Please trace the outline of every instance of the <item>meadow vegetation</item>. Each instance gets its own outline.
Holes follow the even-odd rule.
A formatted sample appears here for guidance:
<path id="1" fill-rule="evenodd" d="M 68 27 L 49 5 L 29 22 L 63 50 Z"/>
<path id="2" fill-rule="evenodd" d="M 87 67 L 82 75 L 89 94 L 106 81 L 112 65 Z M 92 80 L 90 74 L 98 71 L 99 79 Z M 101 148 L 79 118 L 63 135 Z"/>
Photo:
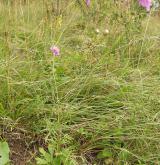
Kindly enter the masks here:
<path id="1" fill-rule="evenodd" d="M 138 5 L 137 1 L 126 1 L 100 0 L 102 1 L 93 0 L 89 7 L 81 1 L 74 1 L 36 0 L 32 1 L 28 0 L 0 0 L 0 37 L 0 132 L 1 142 L 6 141 L 9 146 L 10 154 L 10 163 L 17 165 L 29 164 L 30 165 L 38 164 L 53 165 L 87 165 L 155 165 L 160 163 L 160 45 L 160 17 L 158 11 L 151 10 L 148 14 L 143 8 Z M 60 56 L 54 56 L 50 50 L 51 45 L 59 46 L 60 52 Z M 1 157 L 2 146 L 0 152 Z"/>

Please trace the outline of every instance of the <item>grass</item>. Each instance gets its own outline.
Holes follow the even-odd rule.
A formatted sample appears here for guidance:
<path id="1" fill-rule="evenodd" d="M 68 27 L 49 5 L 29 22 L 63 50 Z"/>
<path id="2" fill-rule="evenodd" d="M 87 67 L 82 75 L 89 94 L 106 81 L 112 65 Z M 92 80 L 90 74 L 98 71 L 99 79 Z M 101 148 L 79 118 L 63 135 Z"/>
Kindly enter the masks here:
<path id="1" fill-rule="evenodd" d="M 57 10 L 55 1 L 48 0 L 42 1 L 36 0 L 32 2 L 28 0 L 25 1 L 19 0 L 14 1 L 9 0 L 0 2 L 0 108 L 0 132 L 2 140 L 6 140 L 9 144 L 11 152 L 11 162 L 14 164 L 53 164 L 75 165 L 82 164 L 86 165 L 129 164 L 160 164 L 160 156 L 159 152 L 160 148 L 159 134 L 160 128 L 159 112 L 160 108 L 160 95 L 159 91 L 160 87 L 160 67 L 159 28 L 160 24 L 158 15 L 154 10 L 149 14 L 138 6 L 137 2 L 133 2 L 127 6 L 127 5 L 120 2 L 115 3 L 111 1 L 93 2 L 89 9 L 83 3 L 81 7 L 73 1 L 67 2 L 61 2 Z M 61 55 L 54 58 L 50 51 L 50 47 L 53 43 L 61 48 Z M 105 28 L 109 29 L 109 34 L 104 34 Z M 96 33 L 96 29 L 100 29 L 100 33 Z"/>

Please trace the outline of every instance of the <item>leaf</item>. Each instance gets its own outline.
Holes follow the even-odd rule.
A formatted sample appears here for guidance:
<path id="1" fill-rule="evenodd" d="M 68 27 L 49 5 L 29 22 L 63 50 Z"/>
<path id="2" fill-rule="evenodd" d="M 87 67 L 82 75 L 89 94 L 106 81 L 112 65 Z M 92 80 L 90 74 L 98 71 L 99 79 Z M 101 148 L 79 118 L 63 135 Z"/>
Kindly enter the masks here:
<path id="1" fill-rule="evenodd" d="M 46 152 L 43 148 L 39 148 L 40 153 L 45 157 Z"/>
<path id="2" fill-rule="evenodd" d="M 61 157 L 56 157 L 55 159 L 54 157 L 53 164 L 57 165 L 61 165 L 62 161 L 61 162 Z"/>
<path id="3" fill-rule="evenodd" d="M 41 155 L 46 162 L 50 162 L 52 159 L 52 155 L 44 150 L 45 149 L 41 148 L 39 150 L 42 155 Z"/>
<path id="4" fill-rule="evenodd" d="M 40 158 L 36 158 L 36 161 L 38 165 L 48 165 L 48 162 L 44 159 Z"/>
<path id="5" fill-rule="evenodd" d="M 4 109 L 2 103 L 0 103 L 0 111 L 4 111 Z"/>
<path id="6" fill-rule="evenodd" d="M 52 145 L 49 145 L 48 148 L 48 150 L 51 156 L 53 156 L 54 152 L 54 149 Z"/>
<path id="7" fill-rule="evenodd" d="M 0 165 L 4 165 L 8 163 L 10 161 L 9 158 L 9 151 L 10 153 L 9 147 L 7 142 L 0 142 Z"/>
<path id="8" fill-rule="evenodd" d="M 123 161 L 126 161 L 129 157 L 129 153 L 126 151 L 124 150 L 120 152 L 119 155 L 119 159 Z"/>
<path id="9" fill-rule="evenodd" d="M 99 159 L 112 157 L 112 151 L 111 153 L 108 149 L 104 149 L 104 150 L 99 153 L 98 152 L 97 158 Z"/>

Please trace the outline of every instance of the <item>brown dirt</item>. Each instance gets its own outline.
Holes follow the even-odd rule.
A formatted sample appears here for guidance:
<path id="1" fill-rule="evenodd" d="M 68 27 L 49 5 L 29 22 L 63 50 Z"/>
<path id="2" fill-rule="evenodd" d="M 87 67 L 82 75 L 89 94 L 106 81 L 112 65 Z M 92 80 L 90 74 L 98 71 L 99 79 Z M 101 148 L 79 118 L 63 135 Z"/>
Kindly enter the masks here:
<path id="1" fill-rule="evenodd" d="M 25 133 L 22 131 L 13 130 L 11 131 L 4 131 L 0 136 L 0 137 L 4 139 L 8 142 L 10 150 L 10 154 L 11 164 L 14 165 L 26 165 L 29 163 L 33 163 L 33 165 L 35 161 L 34 159 L 35 157 L 38 153 L 38 148 L 44 146 L 44 142 L 42 139 L 42 137 L 35 135 L 27 133 Z"/>

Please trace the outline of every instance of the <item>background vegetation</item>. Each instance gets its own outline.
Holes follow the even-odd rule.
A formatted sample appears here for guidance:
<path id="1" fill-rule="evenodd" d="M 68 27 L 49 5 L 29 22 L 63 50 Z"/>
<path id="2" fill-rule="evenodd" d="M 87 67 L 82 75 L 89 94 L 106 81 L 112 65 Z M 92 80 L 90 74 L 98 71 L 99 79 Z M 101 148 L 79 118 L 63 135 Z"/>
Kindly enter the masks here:
<path id="1" fill-rule="evenodd" d="M 61 1 L 57 2 L 52 0 L 17 0 L 13 1 L 9 0 L 0 0 L 0 47 L 0 127 L 1 141 L 7 141 L 10 149 L 10 159 L 13 164 L 18 165 L 28 164 L 65 165 L 80 165 L 135 164 L 139 165 L 146 164 L 160 164 L 160 112 L 160 33 L 160 18 L 157 11 L 152 10 L 151 13 L 146 13 L 146 11 L 138 5 L 137 1 L 123 1 L 103 0 L 99 1 L 95 0 L 91 2 L 91 6 L 87 7 L 82 1 Z M 51 45 L 57 45 L 61 50 L 60 56 L 54 57 L 50 51 Z"/>

